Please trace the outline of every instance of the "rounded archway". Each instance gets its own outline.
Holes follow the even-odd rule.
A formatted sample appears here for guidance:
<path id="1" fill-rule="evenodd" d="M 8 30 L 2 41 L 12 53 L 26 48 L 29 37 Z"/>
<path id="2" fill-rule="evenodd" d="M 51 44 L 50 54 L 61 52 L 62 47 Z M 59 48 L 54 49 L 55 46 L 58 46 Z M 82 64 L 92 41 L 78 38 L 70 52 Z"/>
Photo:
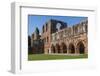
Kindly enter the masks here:
<path id="1" fill-rule="evenodd" d="M 52 53 L 56 53 L 54 45 L 52 43 L 51 47 L 51 51 Z"/>
<path id="2" fill-rule="evenodd" d="M 73 54 L 74 52 L 75 54 L 75 49 L 74 44 L 70 43 L 72 44 L 69 44 L 69 52 Z"/>
<path id="3" fill-rule="evenodd" d="M 77 45 L 77 48 L 80 54 L 84 54 L 85 52 L 85 47 L 83 43 L 81 42 L 80 41 Z"/>
<path id="4" fill-rule="evenodd" d="M 63 53 L 67 53 L 67 47 L 65 43 L 62 43 L 61 45 L 62 51 Z"/>
<path id="5" fill-rule="evenodd" d="M 56 53 L 60 53 L 60 48 L 59 44 L 56 44 L 55 50 L 56 48 Z"/>

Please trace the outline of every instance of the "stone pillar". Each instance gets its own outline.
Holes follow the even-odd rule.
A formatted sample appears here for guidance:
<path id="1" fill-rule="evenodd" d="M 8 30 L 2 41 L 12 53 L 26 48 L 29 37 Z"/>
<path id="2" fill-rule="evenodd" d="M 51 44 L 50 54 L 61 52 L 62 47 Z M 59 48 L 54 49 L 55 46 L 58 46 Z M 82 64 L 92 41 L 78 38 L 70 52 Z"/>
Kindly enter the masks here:
<path id="1" fill-rule="evenodd" d="M 53 53 L 52 52 L 50 47 L 49 50 L 49 54 Z"/>
<path id="2" fill-rule="evenodd" d="M 60 49 L 60 53 L 63 53 L 63 47 L 61 45 Z"/>
<path id="3" fill-rule="evenodd" d="M 88 48 L 86 46 L 85 48 L 84 51 L 85 49 L 85 54 L 88 54 Z"/>
<path id="4" fill-rule="evenodd" d="M 62 48 L 61 53 L 63 53 L 63 49 Z"/>
<path id="5" fill-rule="evenodd" d="M 71 53 L 70 52 L 68 46 L 67 49 L 67 54 Z"/>
<path id="6" fill-rule="evenodd" d="M 75 47 L 75 54 L 79 54 L 79 51 L 77 47 Z"/>

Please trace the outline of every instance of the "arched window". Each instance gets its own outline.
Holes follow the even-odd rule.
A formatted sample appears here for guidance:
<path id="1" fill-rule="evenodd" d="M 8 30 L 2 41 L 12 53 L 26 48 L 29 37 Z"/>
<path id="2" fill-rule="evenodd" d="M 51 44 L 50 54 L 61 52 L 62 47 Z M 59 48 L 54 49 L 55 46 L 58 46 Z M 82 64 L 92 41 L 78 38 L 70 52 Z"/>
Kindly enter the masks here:
<path id="1" fill-rule="evenodd" d="M 87 25 L 85 26 L 86 32 L 88 32 L 88 26 Z"/>
<path id="2" fill-rule="evenodd" d="M 47 44 L 49 40 L 49 37 L 47 37 Z"/>
<path id="3" fill-rule="evenodd" d="M 84 22 L 83 27 L 83 32 L 86 32 L 86 27 L 85 29 L 86 24 Z"/>
<path id="4" fill-rule="evenodd" d="M 78 25 L 76 26 L 74 26 L 74 33 L 77 34 L 78 32 Z"/>
<path id="5" fill-rule="evenodd" d="M 61 23 L 57 23 L 56 26 L 56 27 L 59 32 L 61 25 Z"/>

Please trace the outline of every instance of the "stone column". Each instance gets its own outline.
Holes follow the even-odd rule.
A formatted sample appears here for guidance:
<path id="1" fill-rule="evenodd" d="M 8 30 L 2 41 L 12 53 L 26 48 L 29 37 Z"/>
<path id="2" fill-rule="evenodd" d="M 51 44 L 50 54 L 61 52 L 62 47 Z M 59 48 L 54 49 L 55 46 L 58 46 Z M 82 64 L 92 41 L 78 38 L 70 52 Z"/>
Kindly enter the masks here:
<path id="1" fill-rule="evenodd" d="M 60 49 L 60 53 L 63 53 L 63 47 L 61 45 Z"/>
<path id="2" fill-rule="evenodd" d="M 67 49 L 67 54 L 71 53 L 70 52 L 68 46 Z"/>
<path id="3" fill-rule="evenodd" d="M 84 50 L 85 52 L 83 53 L 88 54 L 88 48 L 86 46 Z"/>
<path id="4" fill-rule="evenodd" d="M 49 54 L 53 53 L 51 52 L 51 48 L 49 48 Z"/>
<path id="5" fill-rule="evenodd" d="M 75 54 L 79 54 L 79 51 L 77 47 L 75 47 Z"/>

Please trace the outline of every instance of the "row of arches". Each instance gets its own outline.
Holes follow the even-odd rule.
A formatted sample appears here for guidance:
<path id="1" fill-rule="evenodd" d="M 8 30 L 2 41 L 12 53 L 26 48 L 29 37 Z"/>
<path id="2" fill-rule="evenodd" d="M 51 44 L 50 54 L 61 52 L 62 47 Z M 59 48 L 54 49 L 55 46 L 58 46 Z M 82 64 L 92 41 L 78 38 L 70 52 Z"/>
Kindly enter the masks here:
<path id="1" fill-rule="evenodd" d="M 60 44 L 62 45 L 56 44 L 55 47 L 52 43 L 51 48 L 51 52 L 54 53 L 67 53 L 74 54 L 76 50 L 78 52 L 76 53 L 84 54 L 85 52 L 85 44 L 84 46 L 83 42 L 79 42 L 76 47 L 73 43 L 68 44 L 70 45 L 68 46 L 64 43 Z"/>

